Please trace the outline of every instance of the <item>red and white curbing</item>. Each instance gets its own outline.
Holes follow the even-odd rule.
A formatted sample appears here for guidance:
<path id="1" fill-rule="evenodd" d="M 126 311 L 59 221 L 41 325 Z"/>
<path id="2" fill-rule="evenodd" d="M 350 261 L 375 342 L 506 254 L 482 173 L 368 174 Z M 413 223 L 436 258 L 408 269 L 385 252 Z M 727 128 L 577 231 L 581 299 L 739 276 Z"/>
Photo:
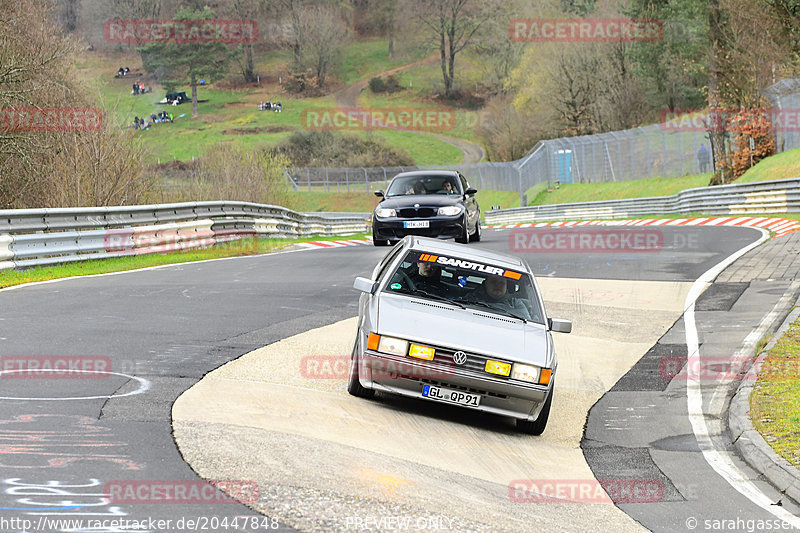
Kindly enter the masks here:
<path id="1" fill-rule="evenodd" d="M 706 218 L 652 219 L 603 220 L 533 223 L 488 226 L 491 229 L 498 230 L 535 227 L 563 227 L 586 226 L 715 226 L 726 226 L 757 227 L 767 229 L 774 232 L 776 237 L 781 237 L 790 233 L 800 230 L 800 222 L 781 218 L 757 217 L 708 217 Z"/>
<path id="2" fill-rule="evenodd" d="M 328 241 L 315 241 L 300 243 L 297 245 L 306 248 L 330 248 L 352 246 L 371 244 L 373 240 L 369 239 L 362 240 L 350 240 Z"/>

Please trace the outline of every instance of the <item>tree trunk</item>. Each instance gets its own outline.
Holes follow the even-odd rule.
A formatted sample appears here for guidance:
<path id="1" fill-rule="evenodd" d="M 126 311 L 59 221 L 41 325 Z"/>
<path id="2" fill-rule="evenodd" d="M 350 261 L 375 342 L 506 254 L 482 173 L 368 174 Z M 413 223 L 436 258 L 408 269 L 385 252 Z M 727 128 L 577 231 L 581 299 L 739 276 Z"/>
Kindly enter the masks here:
<path id="1" fill-rule="evenodd" d="M 197 117 L 199 113 L 198 112 L 197 86 L 197 81 L 196 76 L 192 73 L 191 80 L 192 104 L 192 116 Z"/>
<path id="2" fill-rule="evenodd" d="M 725 183 L 724 168 L 724 163 L 726 159 L 725 134 L 725 119 L 719 87 L 719 83 L 721 75 L 719 61 L 720 54 L 724 53 L 722 49 L 722 16 L 718 0 L 709 0 L 709 40 L 710 44 L 709 59 L 708 93 L 709 115 L 708 131 L 711 148 L 713 168 L 714 173 L 711 179 L 710 185 Z"/>
<path id="3" fill-rule="evenodd" d="M 66 0 L 64 7 L 63 16 L 64 27 L 67 32 L 74 32 L 77 27 L 77 0 Z"/>
<path id="4" fill-rule="evenodd" d="M 254 67 L 253 46 L 250 42 L 245 47 L 245 60 L 244 75 L 245 81 L 250 82 L 256 81 L 256 77 L 254 71 Z"/>
<path id="5" fill-rule="evenodd" d="M 447 61 L 445 43 L 445 33 L 442 31 L 440 35 L 440 46 L 441 68 L 443 76 L 444 85 L 445 93 L 445 97 L 449 96 L 451 89 L 451 80 L 448 75 L 447 65 Z"/>

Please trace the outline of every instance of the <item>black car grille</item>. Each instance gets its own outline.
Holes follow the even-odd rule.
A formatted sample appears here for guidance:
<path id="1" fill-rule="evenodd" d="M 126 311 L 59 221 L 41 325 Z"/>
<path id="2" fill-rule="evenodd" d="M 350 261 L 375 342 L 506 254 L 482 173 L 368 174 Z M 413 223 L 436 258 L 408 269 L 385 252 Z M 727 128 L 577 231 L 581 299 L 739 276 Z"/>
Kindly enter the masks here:
<path id="1" fill-rule="evenodd" d="M 403 218 L 429 218 L 434 216 L 437 214 L 437 210 L 432 208 L 424 207 L 418 208 L 402 208 L 397 210 L 398 217 Z"/>

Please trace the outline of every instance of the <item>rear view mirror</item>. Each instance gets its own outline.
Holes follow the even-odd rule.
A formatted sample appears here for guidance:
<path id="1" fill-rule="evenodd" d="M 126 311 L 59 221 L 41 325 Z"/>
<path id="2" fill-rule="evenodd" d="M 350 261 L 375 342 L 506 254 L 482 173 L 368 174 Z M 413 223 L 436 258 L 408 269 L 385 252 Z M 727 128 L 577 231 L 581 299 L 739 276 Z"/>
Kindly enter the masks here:
<path id="1" fill-rule="evenodd" d="M 465 194 L 469 196 L 476 194 L 478 191 L 477 189 L 473 187 L 470 187 L 466 189 Z"/>
<path id="2" fill-rule="evenodd" d="M 559 319 L 555 318 L 548 318 L 548 324 L 551 331 L 559 332 L 564 333 L 570 333 L 572 329 L 572 322 L 568 320 Z"/>
<path id="3" fill-rule="evenodd" d="M 377 283 L 369 279 L 361 277 L 357 277 L 354 282 L 353 288 L 355 289 L 372 295 L 377 287 Z"/>
<path id="4" fill-rule="evenodd" d="M 376 190 L 378 191 L 374 191 L 374 195 L 377 197 L 384 198 L 384 191 L 382 190 Z"/>

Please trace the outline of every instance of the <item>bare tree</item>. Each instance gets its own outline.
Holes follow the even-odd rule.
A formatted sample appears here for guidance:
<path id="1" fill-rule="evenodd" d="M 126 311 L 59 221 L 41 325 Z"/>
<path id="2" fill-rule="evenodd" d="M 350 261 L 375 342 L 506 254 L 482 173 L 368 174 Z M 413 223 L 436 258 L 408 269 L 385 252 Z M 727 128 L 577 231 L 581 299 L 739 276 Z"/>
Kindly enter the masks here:
<path id="1" fill-rule="evenodd" d="M 348 30 L 338 11 L 334 8 L 322 5 L 304 7 L 300 20 L 300 41 L 302 52 L 301 64 L 305 67 L 311 68 L 317 79 L 318 86 L 323 86 L 332 68 L 334 59 L 344 43 L 348 35 Z"/>
<path id="2" fill-rule="evenodd" d="M 410 11 L 416 14 L 418 20 L 429 32 L 429 42 L 436 43 L 440 53 L 441 67 L 445 92 L 445 97 L 449 98 L 453 94 L 455 75 L 455 56 L 469 46 L 486 18 L 491 12 L 489 7 L 485 5 L 479 5 L 478 0 L 410 0 Z"/>

